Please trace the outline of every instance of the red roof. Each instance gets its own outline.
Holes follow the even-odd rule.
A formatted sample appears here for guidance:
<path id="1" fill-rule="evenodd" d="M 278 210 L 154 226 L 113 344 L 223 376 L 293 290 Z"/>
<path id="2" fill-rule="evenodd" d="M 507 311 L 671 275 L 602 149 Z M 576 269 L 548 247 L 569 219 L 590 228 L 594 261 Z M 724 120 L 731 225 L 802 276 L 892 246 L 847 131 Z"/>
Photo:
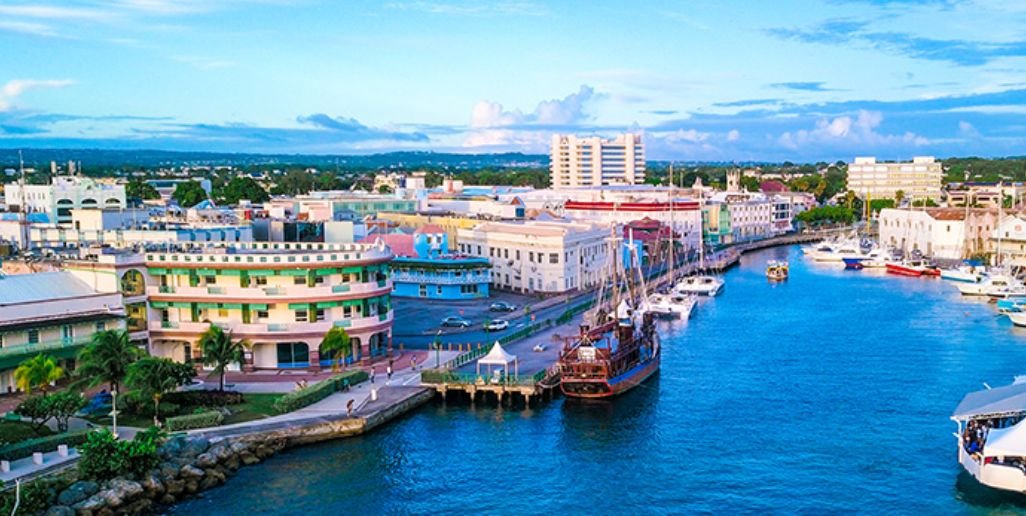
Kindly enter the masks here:
<path id="1" fill-rule="evenodd" d="M 417 257 L 413 243 L 413 235 L 409 234 L 395 233 L 387 233 L 385 234 L 370 234 L 362 239 L 360 243 L 374 243 L 379 239 L 383 241 L 392 251 L 396 256 L 407 257 Z"/>
<path id="2" fill-rule="evenodd" d="M 434 234 L 445 233 L 445 230 L 441 227 L 435 224 L 426 224 L 414 231 L 414 234 Z"/>
<path id="3" fill-rule="evenodd" d="M 781 182 L 774 180 L 768 180 L 760 183 L 760 191 L 767 193 L 775 193 L 784 192 L 788 191 L 788 187 Z"/>

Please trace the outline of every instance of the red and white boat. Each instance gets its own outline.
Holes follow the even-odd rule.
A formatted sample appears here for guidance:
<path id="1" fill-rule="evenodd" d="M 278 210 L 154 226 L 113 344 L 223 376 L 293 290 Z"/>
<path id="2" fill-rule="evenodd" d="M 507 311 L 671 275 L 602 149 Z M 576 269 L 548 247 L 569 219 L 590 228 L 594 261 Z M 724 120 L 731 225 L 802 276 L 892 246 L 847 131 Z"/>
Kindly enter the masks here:
<path id="1" fill-rule="evenodd" d="M 940 270 L 926 260 L 915 259 L 911 260 L 890 261 L 885 264 L 888 273 L 906 276 L 918 277 L 921 276 L 940 276 Z"/>

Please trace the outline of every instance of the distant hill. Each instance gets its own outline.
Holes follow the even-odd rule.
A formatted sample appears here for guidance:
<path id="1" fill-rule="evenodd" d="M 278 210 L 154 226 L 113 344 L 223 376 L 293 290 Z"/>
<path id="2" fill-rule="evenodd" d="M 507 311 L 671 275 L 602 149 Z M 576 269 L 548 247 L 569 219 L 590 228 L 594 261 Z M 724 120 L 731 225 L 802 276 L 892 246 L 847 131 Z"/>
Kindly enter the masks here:
<path id="1" fill-rule="evenodd" d="M 468 154 L 404 151 L 365 155 L 313 155 L 192 152 L 149 150 L 63 149 L 23 149 L 23 153 L 26 166 L 45 167 L 52 161 L 63 163 L 70 160 L 79 161 L 86 167 L 107 166 L 115 167 L 128 166 L 152 167 L 190 165 L 301 165 L 323 168 L 338 166 L 349 168 L 396 168 L 441 167 L 455 169 L 477 169 L 489 167 L 548 167 L 549 156 L 517 153 Z M 15 149 L 0 149 L 0 168 L 17 168 L 19 152 Z"/>

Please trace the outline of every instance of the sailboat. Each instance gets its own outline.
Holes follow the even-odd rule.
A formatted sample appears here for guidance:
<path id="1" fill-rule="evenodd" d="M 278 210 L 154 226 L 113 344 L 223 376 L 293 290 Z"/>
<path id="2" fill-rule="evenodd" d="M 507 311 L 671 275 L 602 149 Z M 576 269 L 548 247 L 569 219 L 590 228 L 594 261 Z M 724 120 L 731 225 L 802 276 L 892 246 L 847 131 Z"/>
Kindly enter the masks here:
<path id="1" fill-rule="evenodd" d="M 695 295 L 674 292 L 664 293 L 655 292 L 648 295 L 641 309 L 662 318 L 688 319 L 693 311 L 696 304 Z M 669 208 L 670 212 L 670 233 L 668 255 L 668 266 L 666 274 L 671 287 L 676 279 L 675 264 L 676 266 L 675 247 L 676 231 L 674 218 L 675 186 L 673 182 L 673 167 L 671 162 L 669 172 L 671 188 Z"/>
<path id="2" fill-rule="evenodd" d="M 595 308 L 588 312 L 577 336 L 565 341 L 557 365 L 561 378 L 561 390 L 565 396 L 575 398 L 609 398 L 623 393 L 639 385 L 659 370 L 661 359 L 659 336 L 655 329 L 653 313 L 635 309 L 646 297 L 644 276 L 641 272 L 636 248 L 630 247 L 630 263 L 622 267 L 615 251 L 619 246 L 615 235 L 611 240 L 609 271 L 598 291 Z M 607 285 L 611 290 L 606 296 Z"/>
<path id="3" fill-rule="evenodd" d="M 674 292 L 681 294 L 692 294 L 712 297 L 721 293 L 725 285 L 724 281 L 721 277 L 705 274 L 699 274 L 690 276 L 684 278 L 673 287 Z M 704 240 L 700 232 L 699 237 L 699 271 L 705 270 L 704 261 Z M 702 194 L 699 190 L 699 204 L 702 205 Z"/>

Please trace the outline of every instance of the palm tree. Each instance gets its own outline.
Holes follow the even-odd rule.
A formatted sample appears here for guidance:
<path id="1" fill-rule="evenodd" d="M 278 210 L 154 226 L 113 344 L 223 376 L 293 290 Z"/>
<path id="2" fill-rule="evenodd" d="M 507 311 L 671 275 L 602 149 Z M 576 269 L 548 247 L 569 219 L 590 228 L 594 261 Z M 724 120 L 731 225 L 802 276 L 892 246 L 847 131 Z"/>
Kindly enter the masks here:
<path id="1" fill-rule="evenodd" d="M 90 343 L 79 353 L 77 359 L 78 367 L 75 372 L 80 382 L 92 387 L 102 383 L 108 383 L 111 392 L 117 392 L 127 373 L 129 366 L 144 355 L 143 351 L 137 346 L 131 343 L 128 332 L 124 330 L 108 330 L 95 333 Z"/>
<path id="2" fill-rule="evenodd" d="M 226 368 L 231 364 L 236 363 L 241 364 L 244 356 L 244 349 L 250 345 L 244 340 L 232 341 L 230 330 L 226 332 L 220 327 L 212 323 L 209 328 L 200 336 L 199 345 L 203 353 L 202 360 L 204 365 L 214 366 L 213 374 L 219 374 L 219 391 L 224 391 Z"/>
<path id="3" fill-rule="evenodd" d="M 320 345 L 320 349 L 324 352 L 329 353 L 330 357 L 335 361 L 332 367 L 334 371 L 338 371 L 340 367 L 340 358 L 349 355 L 352 351 L 352 347 L 350 338 L 344 329 L 340 327 L 332 327 L 325 335 Z"/>
<path id="4" fill-rule="evenodd" d="M 900 207 L 905 197 L 905 192 L 902 190 L 897 190 L 894 195 L 895 207 Z"/>
<path id="5" fill-rule="evenodd" d="M 146 357 L 138 360 L 128 367 L 127 374 L 125 381 L 128 386 L 141 391 L 154 401 L 154 422 L 157 423 L 159 416 L 160 401 L 164 393 L 170 392 L 187 383 L 193 378 L 195 372 L 191 365 L 174 362 L 170 359 L 158 357 Z"/>
<path id="6" fill-rule="evenodd" d="M 27 393 L 31 393 L 34 387 L 39 387 L 40 391 L 45 395 L 48 385 L 60 379 L 64 376 L 64 371 L 53 358 L 40 353 L 39 355 L 25 361 L 17 367 L 13 374 L 16 381 L 16 385 Z"/>

